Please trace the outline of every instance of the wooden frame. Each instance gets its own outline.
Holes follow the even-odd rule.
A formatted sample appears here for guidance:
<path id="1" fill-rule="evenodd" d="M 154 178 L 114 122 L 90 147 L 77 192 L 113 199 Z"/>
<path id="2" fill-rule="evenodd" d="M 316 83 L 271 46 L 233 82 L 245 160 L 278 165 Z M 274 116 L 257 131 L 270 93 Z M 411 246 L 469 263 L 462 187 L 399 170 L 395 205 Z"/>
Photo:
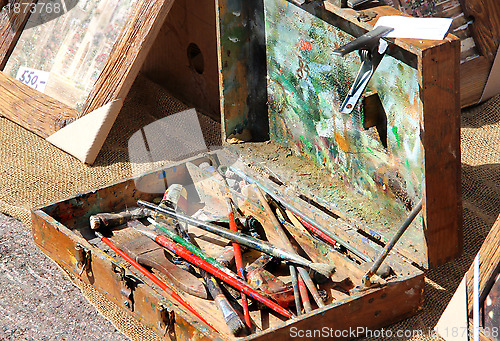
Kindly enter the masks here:
<path id="1" fill-rule="evenodd" d="M 136 5 L 128 21 L 115 43 L 108 59 L 92 91 L 89 95 L 81 113 L 3 74 L 1 75 L 0 92 L 8 94 L 6 100 L 2 102 L 1 111 L 2 115 L 45 138 L 59 130 L 69 123 L 117 99 L 124 99 L 137 75 L 173 3 L 173 0 L 164 0 L 156 1 L 140 0 Z M 28 18 L 22 10 L 17 14 L 3 10 L 0 19 L 0 66 L 5 66 L 10 54 L 16 43 Z M 15 1 L 27 7 L 34 1 L 28 2 L 17 0 Z"/>
<path id="2" fill-rule="evenodd" d="M 478 252 L 477 256 L 479 260 L 479 301 L 483 303 L 485 299 L 494 283 L 496 278 L 500 271 L 500 248 L 498 247 L 498 243 L 500 236 L 500 216 L 495 222 Z M 474 291 L 474 261 L 466 274 L 467 282 L 467 296 L 468 316 L 472 321 L 472 315 Z M 481 340 L 490 340 L 483 335 Z"/>

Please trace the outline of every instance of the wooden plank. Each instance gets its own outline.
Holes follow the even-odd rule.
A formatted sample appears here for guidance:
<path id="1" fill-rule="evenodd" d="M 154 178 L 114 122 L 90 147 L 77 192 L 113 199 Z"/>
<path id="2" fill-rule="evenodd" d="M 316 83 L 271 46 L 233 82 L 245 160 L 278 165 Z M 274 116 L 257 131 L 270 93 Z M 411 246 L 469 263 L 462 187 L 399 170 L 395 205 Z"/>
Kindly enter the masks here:
<path id="1" fill-rule="evenodd" d="M 217 24 L 220 88 L 220 97 L 223 137 L 225 138 L 246 128 L 251 130 L 254 140 L 264 140 L 268 138 L 268 129 L 269 125 L 266 113 L 267 109 L 266 78 L 266 66 L 264 15 L 262 0 L 251 2 L 243 0 L 228 1 L 224 0 L 216 0 L 217 16 Z"/>
<path id="2" fill-rule="evenodd" d="M 314 311 L 315 315 L 321 316 L 321 320 L 312 319 L 311 313 L 297 317 L 296 322 L 279 328 L 266 330 L 266 332 L 253 340 L 258 341 L 291 340 L 301 339 L 316 340 L 324 337 L 336 340 L 348 340 L 360 337 L 367 331 L 373 331 L 413 315 L 423 307 L 423 298 L 424 276 L 420 274 L 412 278 L 407 278 L 397 283 L 393 283 L 373 292 L 366 292 L 362 294 L 362 298 L 355 295 L 347 299 L 335 303 Z M 400 297 L 396 304 L 390 297 Z"/>
<path id="3" fill-rule="evenodd" d="M 78 112 L 53 98 L 33 89 L 26 85 L 0 72 L 0 115 L 1 115 L 30 130 L 42 137 L 46 138 L 74 120 L 78 116 Z"/>
<path id="4" fill-rule="evenodd" d="M 482 56 L 486 57 L 491 62 L 493 61 L 497 52 L 500 41 L 500 2 L 496 0 L 460 0 L 465 15 L 473 19 L 474 21 L 472 25 L 472 33 L 477 46 Z"/>
<path id="5" fill-rule="evenodd" d="M 465 107 L 476 104 L 480 101 L 484 87 L 488 79 L 492 64 L 485 56 L 479 56 L 460 65 L 460 75 L 461 107 Z"/>
<path id="6" fill-rule="evenodd" d="M 9 1 L 5 0 L 0 3 L 2 8 L 0 15 L 0 69 L 3 69 L 22 31 L 22 30 L 28 19 L 30 14 L 29 9 L 31 5 L 37 2 L 37 0 L 19 0 Z M 8 3 L 12 9 L 16 4 L 20 4 L 20 9 L 17 13 L 5 7 L 4 6 Z"/>
<path id="7" fill-rule="evenodd" d="M 425 184 L 424 231 L 426 236 L 429 265 L 434 266 L 447 262 L 461 254 L 463 246 L 461 204 L 461 173 L 460 142 L 459 51 L 460 45 L 458 39 L 442 45 L 422 51 L 419 63 L 421 98 L 424 110 L 422 120 L 423 125 L 422 140 L 425 156 Z"/>
<path id="8" fill-rule="evenodd" d="M 144 61 L 168 14 L 173 4 L 174 0 L 163 0 L 157 1 L 141 0 L 136 6 L 136 11 L 131 15 L 127 24 L 118 38 L 110 54 L 110 56 L 84 106 L 81 116 L 93 111 L 115 99 L 124 99 L 126 96 L 140 70 Z"/>

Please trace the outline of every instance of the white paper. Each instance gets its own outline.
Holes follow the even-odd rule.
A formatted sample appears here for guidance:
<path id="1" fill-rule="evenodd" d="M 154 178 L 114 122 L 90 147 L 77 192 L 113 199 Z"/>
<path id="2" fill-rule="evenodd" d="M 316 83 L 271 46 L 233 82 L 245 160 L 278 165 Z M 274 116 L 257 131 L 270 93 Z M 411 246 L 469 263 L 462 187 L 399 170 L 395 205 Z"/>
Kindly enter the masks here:
<path id="1" fill-rule="evenodd" d="M 49 76 L 49 72 L 43 71 L 21 66 L 18 71 L 17 76 L 16 74 L 16 79 L 40 92 L 44 92 Z"/>
<path id="2" fill-rule="evenodd" d="M 452 22 L 452 18 L 419 18 L 400 16 L 382 16 L 377 22 L 374 28 L 381 26 L 385 26 L 395 28 L 385 36 L 389 38 L 410 38 L 419 39 L 442 40 L 446 35 Z"/>
<path id="3" fill-rule="evenodd" d="M 467 289 L 467 277 L 465 275 L 453 296 L 434 329 L 434 331 L 447 341 L 469 341 L 468 332 L 468 312 Z"/>

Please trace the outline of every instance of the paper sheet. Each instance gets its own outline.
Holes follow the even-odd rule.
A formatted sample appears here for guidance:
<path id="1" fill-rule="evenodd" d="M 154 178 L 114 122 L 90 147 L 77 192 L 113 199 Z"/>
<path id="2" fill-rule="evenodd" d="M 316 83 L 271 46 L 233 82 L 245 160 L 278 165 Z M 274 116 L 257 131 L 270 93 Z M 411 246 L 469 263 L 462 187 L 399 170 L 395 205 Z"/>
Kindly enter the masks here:
<path id="1" fill-rule="evenodd" d="M 386 26 L 394 28 L 393 32 L 388 33 L 386 37 L 391 38 L 410 38 L 419 39 L 442 40 L 446 35 L 452 22 L 452 18 L 419 18 L 400 16 L 384 16 L 379 18 L 374 28 L 381 26 Z"/>

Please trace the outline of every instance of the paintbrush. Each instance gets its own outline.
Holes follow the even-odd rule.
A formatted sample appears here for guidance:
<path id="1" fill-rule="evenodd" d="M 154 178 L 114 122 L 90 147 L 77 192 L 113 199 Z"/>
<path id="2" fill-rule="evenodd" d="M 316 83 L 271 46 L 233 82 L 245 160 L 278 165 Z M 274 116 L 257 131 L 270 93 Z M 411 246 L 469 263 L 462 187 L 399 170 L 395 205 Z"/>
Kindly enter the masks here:
<path id="1" fill-rule="evenodd" d="M 288 251 L 292 253 L 297 254 L 293 247 L 291 241 L 289 240 L 281 226 L 259 187 L 254 184 L 250 185 L 258 199 L 271 222 L 273 226 L 274 230 L 278 235 L 279 239 L 275 242 L 284 247 Z M 301 267 L 297 267 L 297 269 L 304 282 L 311 293 L 315 301 L 319 307 L 324 307 L 323 301 L 318 292 L 311 278 L 308 273 L 305 269 Z M 332 265 L 332 269 L 336 269 L 334 265 Z"/>
<path id="2" fill-rule="evenodd" d="M 294 298 L 296 307 L 297 315 L 301 315 L 302 307 L 299 289 L 297 272 L 295 266 L 292 265 L 290 268 L 290 271 L 293 289 L 294 294 Z"/>
<path id="3" fill-rule="evenodd" d="M 136 230 L 142 233 L 174 253 L 180 256 L 188 261 L 241 291 L 265 305 L 281 315 L 289 318 L 293 316 L 291 313 L 271 300 L 263 296 L 245 282 L 226 273 L 202 258 L 197 256 L 181 245 L 174 242 L 169 239 L 146 228 L 136 228 Z"/>
<path id="4" fill-rule="evenodd" d="M 165 236 L 184 247 L 195 255 L 206 261 L 228 275 L 236 279 L 240 279 L 241 278 L 229 269 L 227 263 L 221 262 L 205 254 L 203 251 L 193 244 L 177 235 L 161 224 L 156 222 L 152 219 L 148 217 L 148 221 L 154 226 L 165 234 Z M 282 306 L 286 308 L 289 304 L 289 300 L 287 298 L 286 286 L 275 283 L 273 288 L 265 287 L 266 283 L 260 283 L 254 286 L 257 289 L 259 289 Z M 257 261 L 249 265 L 246 270 L 248 273 L 249 278 L 258 272 L 265 277 L 268 283 L 277 279 L 265 270 L 260 268 L 259 264 L 255 264 L 259 259 L 261 260 L 265 258 L 262 255 Z M 141 225 L 140 227 L 147 229 L 147 226 Z M 255 281 L 249 283 L 254 285 Z M 271 257 L 266 254 L 263 254 L 267 257 Z M 225 253 L 228 253 L 228 248 Z"/>
<path id="5" fill-rule="evenodd" d="M 236 242 L 232 242 L 235 257 L 235 261 L 238 275 L 244 280 L 246 280 L 244 272 L 241 252 L 240 245 Z M 225 199 L 226 200 L 227 212 L 229 221 L 229 225 L 231 230 L 237 232 L 237 228 L 235 220 L 229 191 L 227 191 Z M 241 296 L 245 322 L 248 328 L 252 328 L 247 298 L 243 292 Z"/>
<path id="6" fill-rule="evenodd" d="M 227 326 L 233 335 L 238 335 L 245 330 L 245 326 L 236 312 L 222 291 L 216 279 L 210 274 L 201 268 L 200 273 L 204 279 L 208 290 L 222 314 Z M 168 188 L 164 195 L 163 199 L 159 206 L 168 207 L 182 213 L 186 213 L 188 201 L 186 188 L 179 184 L 171 184 Z M 165 217 L 157 213 L 157 219 L 171 225 L 175 225 L 175 233 L 191 244 L 194 242 L 188 232 L 187 224 L 180 224 L 177 219 Z M 156 245 L 156 242 L 150 241 Z"/>
<path id="7" fill-rule="evenodd" d="M 298 276 L 298 286 L 301 299 L 306 313 L 311 312 L 312 308 L 308 294 L 307 288 L 301 276 Z"/>
<path id="8" fill-rule="evenodd" d="M 207 272 L 203 270 L 203 276 L 205 280 L 207 287 L 215 302 L 217 306 L 223 315 L 225 321 L 229 329 L 233 335 L 237 336 L 245 330 L 245 326 L 241 320 L 237 313 L 228 300 L 222 291 L 215 277 L 211 275 Z"/>
<path id="9" fill-rule="evenodd" d="M 202 317 L 198 311 L 197 311 L 178 294 L 174 291 L 158 278 L 151 273 L 133 259 L 127 254 L 117 247 L 114 244 L 111 240 L 105 237 L 101 233 L 95 232 L 96 236 L 100 238 L 103 242 L 124 259 L 156 284 L 161 288 L 174 299 L 182 306 L 192 313 L 212 329 L 216 332 L 219 333 L 215 328 Z"/>
<path id="10" fill-rule="evenodd" d="M 181 214 L 169 209 L 160 207 L 151 203 L 139 199 L 138 205 L 148 208 L 169 216 L 174 217 L 187 223 L 232 241 L 235 241 L 248 247 L 281 259 L 289 261 L 293 263 L 307 267 L 327 277 L 329 277 L 333 272 L 335 267 L 331 264 L 315 263 L 308 260 L 298 255 L 291 253 L 268 242 L 262 241 L 238 232 L 231 231 L 227 229 L 209 223 L 203 222 Z"/>
<path id="11" fill-rule="evenodd" d="M 249 183 L 256 184 L 259 188 L 265 192 L 270 196 L 276 201 L 302 219 L 322 231 L 329 236 L 338 243 L 350 251 L 359 258 L 364 261 L 371 261 L 371 259 L 348 243 L 343 240 L 338 236 L 334 234 L 326 228 L 319 225 L 312 219 L 308 216 L 285 200 L 279 193 L 277 193 L 268 187 L 260 183 L 250 176 L 246 174 L 240 170 L 230 166 L 229 169 Z"/>

